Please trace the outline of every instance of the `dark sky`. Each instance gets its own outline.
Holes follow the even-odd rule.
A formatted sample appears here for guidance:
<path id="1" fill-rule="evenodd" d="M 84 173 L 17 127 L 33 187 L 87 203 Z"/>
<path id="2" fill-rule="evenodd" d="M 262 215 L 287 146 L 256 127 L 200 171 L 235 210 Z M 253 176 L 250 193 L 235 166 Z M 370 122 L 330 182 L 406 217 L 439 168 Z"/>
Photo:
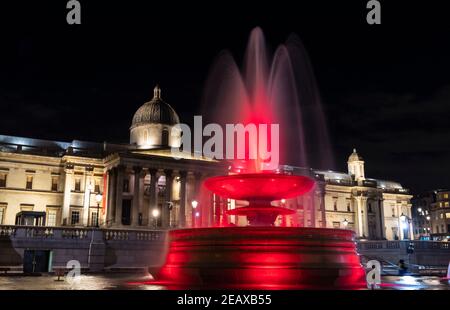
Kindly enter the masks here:
<path id="1" fill-rule="evenodd" d="M 82 1 L 82 26 L 66 25 L 66 1 L 14 1 L 15 5 L 4 3 L 0 9 L 0 134 L 23 136 L 47 139 L 127 142 L 131 119 L 136 109 L 151 98 L 153 86 L 158 83 L 162 86 L 164 99 L 176 109 L 183 121 L 188 122 L 199 109 L 203 86 L 212 62 L 221 50 L 230 49 L 239 62 L 242 58 L 250 30 L 256 26 L 261 26 L 272 49 L 282 43 L 292 31 L 299 36 L 308 50 L 322 96 L 333 147 L 335 169 L 346 171 L 346 160 L 354 146 L 366 161 L 366 175 L 370 177 L 396 180 L 416 192 L 428 189 L 450 187 L 450 17 L 445 15 L 444 1 L 382 1 L 382 25 L 370 26 L 366 23 L 366 1 L 272 1 L 264 5 L 259 1 L 211 1 L 210 5 L 199 1 L 160 2 L 146 1 Z"/>

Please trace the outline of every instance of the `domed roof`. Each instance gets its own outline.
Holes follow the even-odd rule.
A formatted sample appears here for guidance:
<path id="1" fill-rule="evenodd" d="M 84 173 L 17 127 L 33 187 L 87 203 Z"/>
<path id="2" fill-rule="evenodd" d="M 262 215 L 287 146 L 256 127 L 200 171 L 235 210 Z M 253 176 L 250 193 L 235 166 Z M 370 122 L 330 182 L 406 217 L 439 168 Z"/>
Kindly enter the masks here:
<path id="1" fill-rule="evenodd" d="M 353 153 L 349 156 L 348 160 L 349 162 L 354 161 L 363 161 L 363 159 L 356 151 L 356 149 L 353 149 Z"/>
<path id="2" fill-rule="evenodd" d="M 138 109 L 134 115 L 132 122 L 131 128 L 141 125 L 154 123 L 159 124 L 174 125 L 179 123 L 179 118 L 176 112 L 171 106 L 161 99 L 161 88 L 157 85 L 154 89 L 154 95 L 153 99 L 145 103 Z"/>

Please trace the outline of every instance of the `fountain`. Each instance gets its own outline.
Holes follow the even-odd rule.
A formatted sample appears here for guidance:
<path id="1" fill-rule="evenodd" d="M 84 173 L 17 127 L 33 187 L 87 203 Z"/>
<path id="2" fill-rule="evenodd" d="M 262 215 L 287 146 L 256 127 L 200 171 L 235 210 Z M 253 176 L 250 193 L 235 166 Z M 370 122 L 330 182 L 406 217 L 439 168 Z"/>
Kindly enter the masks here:
<path id="1" fill-rule="evenodd" d="M 354 231 L 309 227 L 280 227 L 275 224 L 277 217 L 293 214 L 296 210 L 272 205 L 272 202 L 296 197 L 312 191 L 316 183 L 311 176 L 287 174 L 277 170 L 265 171 L 262 159 L 251 160 L 246 157 L 244 169 L 233 169 L 229 175 L 208 178 L 204 183 L 204 187 L 220 197 L 242 201 L 248 201 L 248 205 L 226 211 L 225 216 L 246 216 L 248 226 L 206 227 L 170 230 L 167 258 L 164 266 L 154 274 L 157 281 L 163 283 L 169 288 L 181 289 L 192 288 L 289 289 L 358 289 L 365 286 L 365 274 L 356 251 Z M 262 124 L 277 123 L 282 124 L 285 117 L 291 122 L 280 129 L 281 136 L 298 137 L 289 143 L 284 139 L 281 150 L 286 150 L 291 143 L 297 148 L 294 152 L 300 159 L 300 164 L 306 164 L 305 140 L 301 114 L 298 108 L 299 95 L 288 47 L 283 46 L 277 50 L 271 67 L 269 68 L 261 30 L 257 27 L 252 33 L 248 49 L 245 74 L 241 74 L 228 55 L 218 62 L 221 69 L 224 65 L 227 70 L 213 70 L 205 95 L 210 105 L 209 111 L 221 116 L 222 123 L 234 123 L 240 122 Z M 311 92 L 301 98 L 312 98 Z M 315 111 L 321 111 L 316 100 Z M 228 112 L 220 110 L 226 106 Z M 284 156 L 282 160 L 288 160 L 289 156 Z"/>

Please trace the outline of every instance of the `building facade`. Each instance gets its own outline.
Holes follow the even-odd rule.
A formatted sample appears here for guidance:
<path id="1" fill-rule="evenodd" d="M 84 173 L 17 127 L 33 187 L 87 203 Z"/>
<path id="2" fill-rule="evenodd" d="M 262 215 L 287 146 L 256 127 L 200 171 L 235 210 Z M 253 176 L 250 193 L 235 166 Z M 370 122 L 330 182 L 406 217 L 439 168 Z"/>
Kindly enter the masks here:
<path id="1" fill-rule="evenodd" d="M 169 147 L 179 146 L 181 134 L 175 125 L 179 123 L 179 117 L 172 107 L 161 99 L 161 89 L 157 86 L 152 100 L 142 105 L 133 116 L 129 144 L 96 143 L 79 141 L 59 142 L 8 136 L 0 136 L 0 225 L 89 226 L 142 229 L 223 225 L 246 225 L 246 219 L 226 215 L 226 209 L 238 207 L 246 203 L 217 197 L 203 188 L 201 184 L 205 178 L 228 173 L 228 164 L 205 158 L 200 158 L 187 154 L 173 159 Z M 352 229 L 361 239 L 405 239 L 413 237 L 410 195 L 399 183 L 365 178 L 364 160 L 354 151 L 348 159 L 348 173 L 324 171 L 286 166 L 279 166 L 286 173 L 309 175 L 316 179 L 316 187 L 308 194 L 299 198 L 272 202 L 297 210 L 293 216 L 280 217 L 275 225 L 310 227 L 322 227 Z"/>
<path id="2" fill-rule="evenodd" d="M 450 238 L 450 190 L 446 189 L 438 189 L 421 194 L 414 197 L 413 202 L 414 221 L 416 224 L 415 228 L 416 228 L 415 234 L 417 239 L 427 239 L 448 241 Z"/>

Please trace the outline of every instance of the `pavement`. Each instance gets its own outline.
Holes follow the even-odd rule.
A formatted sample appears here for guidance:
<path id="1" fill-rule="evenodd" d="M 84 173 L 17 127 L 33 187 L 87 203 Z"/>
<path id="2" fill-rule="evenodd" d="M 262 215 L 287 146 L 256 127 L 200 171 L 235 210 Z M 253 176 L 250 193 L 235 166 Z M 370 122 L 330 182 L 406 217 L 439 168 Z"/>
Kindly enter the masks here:
<path id="1" fill-rule="evenodd" d="M 76 278 L 70 277 L 62 277 L 58 281 L 56 276 L 48 274 L 37 276 L 9 275 L 0 275 L 0 290 L 165 290 L 165 286 L 152 284 L 152 278 L 149 274 L 141 273 L 105 273 L 103 274 L 83 274 Z M 450 279 L 436 276 L 383 276 L 381 285 L 379 289 L 386 290 L 450 290 Z"/>

